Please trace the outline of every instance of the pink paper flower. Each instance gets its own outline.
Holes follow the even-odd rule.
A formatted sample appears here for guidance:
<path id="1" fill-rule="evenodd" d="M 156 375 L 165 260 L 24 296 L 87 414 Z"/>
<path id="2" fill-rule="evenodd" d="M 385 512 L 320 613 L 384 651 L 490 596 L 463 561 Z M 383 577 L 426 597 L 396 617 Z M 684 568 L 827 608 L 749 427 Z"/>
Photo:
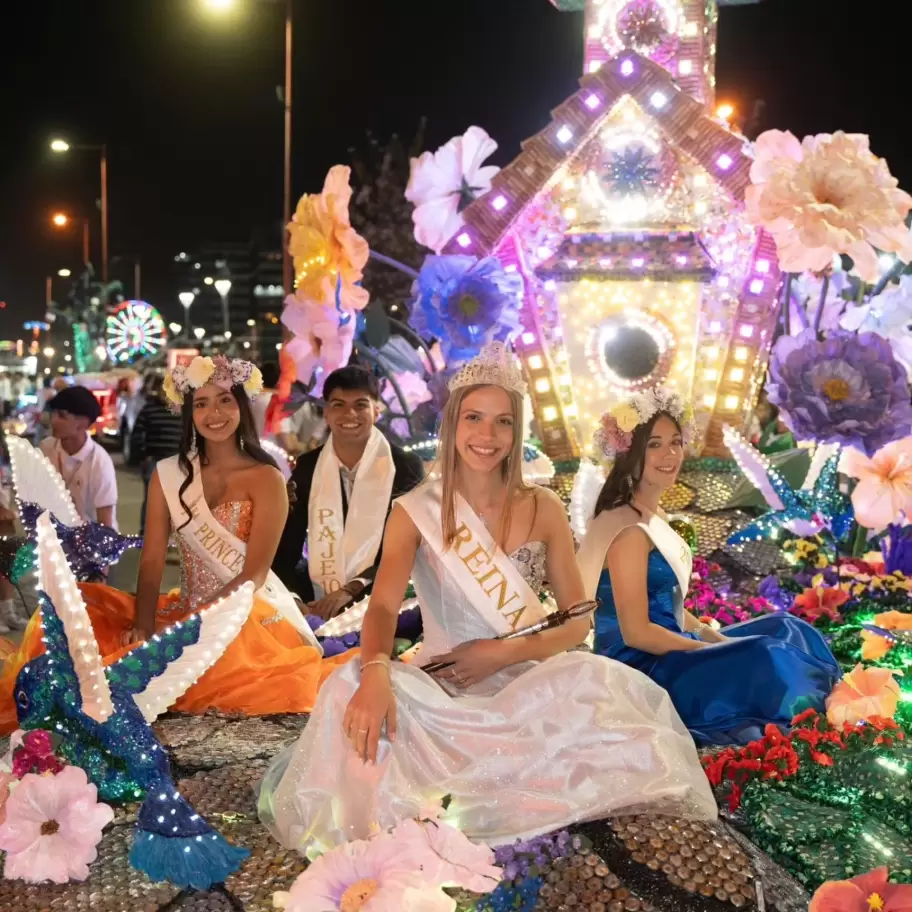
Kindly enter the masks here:
<path id="1" fill-rule="evenodd" d="M 48 880 L 60 884 L 71 880 L 84 881 L 89 875 L 88 865 L 96 859 L 103 828 L 113 820 L 114 812 L 110 807 L 97 801 L 97 787 L 88 783 L 85 772 L 78 767 L 68 766 L 55 776 L 26 775 L 11 793 L 6 806 L 7 819 L 0 827 L 0 849 L 7 852 L 4 875 L 8 879 L 21 879 L 35 884 Z"/>
<path id="2" fill-rule="evenodd" d="M 347 364 L 351 355 L 355 331 L 355 317 L 348 313 L 340 313 L 335 306 L 303 300 L 294 295 L 287 296 L 281 322 L 293 333 L 293 338 L 283 346 L 296 365 L 298 381 L 307 384 L 317 370 L 323 378 L 332 371 Z M 313 391 L 318 396 L 322 387 L 320 383 Z"/>
<path id="3" fill-rule="evenodd" d="M 433 398 L 427 384 L 419 374 L 411 371 L 396 373 L 395 378 L 404 397 L 408 411 L 413 412 L 423 403 L 429 401 Z M 392 411 L 401 414 L 403 410 L 403 406 L 396 391 L 391 382 L 385 380 L 381 392 L 381 396 L 385 405 Z M 391 428 L 400 438 L 407 438 L 411 435 L 407 420 L 401 418 L 394 420 L 391 424 Z"/>
<path id="4" fill-rule="evenodd" d="M 912 885 L 904 884 L 899 885 L 888 883 L 888 867 L 881 867 L 863 875 L 844 881 L 830 881 L 823 884 L 815 893 L 808 908 L 808 912 L 912 912 Z"/>
<path id="5" fill-rule="evenodd" d="M 827 719 L 833 727 L 839 728 L 846 724 L 855 725 L 873 718 L 893 719 L 898 706 L 900 689 L 891 669 L 874 667 L 866 668 L 859 664 L 835 686 L 826 701 Z"/>
<path id="6" fill-rule="evenodd" d="M 900 521 L 901 513 L 912 517 L 912 437 L 907 437 L 884 446 L 870 458 L 852 448 L 845 450 L 840 463 L 840 471 L 859 480 L 851 497 L 857 521 L 874 532 L 881 532 L 889 525 Z"/>
<path id="7" fill-rule="evenodd" d="M 904 263 L 912 260 L 912 237 L 903 220 L 912 206 L 912 197 L 898 189 L 898 182 L 893 178 L 885 161 L 871 154 L 868 136 L 840 132 L 807 137 L 801 142 L 790 132 L 771 130 L 760 135 L 754 144 L 755 160 L 751 169 L 752 186 L 745 193 L 749 221 L 765 228 L 774 236 L 783 270 L 790 272 L 823 272 L 830 267 L 836 254 L 851 255 L 857 273 L 867 282 L 875 282 L 880 272 L 875 246 L 885 252 L 894 252 Z"/>
<path id="8" fill-rule="evenodd" d="M 464 223 L 461 213 L 467 204 L 490 190 L 492 180 L 499 169 L 493 166 L 483 166 L 483 162 L 497 149 L 497 143 L 481 128 L 473 126 L 463 135 L 452 139 L 435 153 L 426 152 L 419 158 L 411 160 L 411 173 L 405 197 L 416 206 L 413 213 L 416 241 L 439 254 Z"/>
<path id="9" fill-rule="evenodd" d="M 0 826 L 6 821 L 6 806 L 10 793 L 10 786 L 18 781 L 17 777 L 8 773 L 0 772 Z"/>
<path id="10" fill-rule="evenodd" d="M 494 852 L 484 844 L 474 844 L 459 830 L 445 823 L 437 821 L 420 822 L 413 820 L 406 820 L 394 829 L 393 836 L 401 845 L 403 854 L 413 859 L 413 864 L 421 865 L 425 879 L 442 887 L 456 887 L 476 893 L 488 893 L 495 889 L 503 876 L 502 869 L 494 865 Z"/>

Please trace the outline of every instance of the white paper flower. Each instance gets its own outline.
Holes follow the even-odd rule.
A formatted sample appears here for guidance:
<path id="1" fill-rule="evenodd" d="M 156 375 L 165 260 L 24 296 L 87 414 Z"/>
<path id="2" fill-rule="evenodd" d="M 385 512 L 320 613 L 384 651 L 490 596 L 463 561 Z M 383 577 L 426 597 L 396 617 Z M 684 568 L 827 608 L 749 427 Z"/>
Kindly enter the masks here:
<path id="1" fill-rule="evenodd" d="M 912 276 L 903 276 L 898 285 L 891 285 L 868 303 L 859 307 L 848 307 L 840 322 L 843 329 L 859 333 L 872 332 L 888 340 L 896 357 L 912 377 L 912 332 L 908 329 L 912 322 Z"/>
<path id="2" fill-rule="evenodd" d="M 411 174 L 405 197 L 415 205 L 413 216 L 416 240 L 439 254 L 464 223 L 461 212 L 471 201 L 489 191 L 492 179 L 500 170 L 494 166 L 484 166 L 483 162 L 497 149 L 497 144 L 482 128 L 473 126 L 462 136 L 454 138 L 434 153 L 426 152 L 419 158 L 411 160 Z"/>

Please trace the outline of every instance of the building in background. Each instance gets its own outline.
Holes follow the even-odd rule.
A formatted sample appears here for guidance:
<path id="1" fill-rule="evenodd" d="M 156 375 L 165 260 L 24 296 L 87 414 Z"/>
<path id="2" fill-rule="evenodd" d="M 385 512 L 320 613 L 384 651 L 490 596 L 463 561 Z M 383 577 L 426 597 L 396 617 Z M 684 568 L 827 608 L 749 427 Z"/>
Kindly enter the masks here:
<path id="1" fill-rule="evenodd" d="M 280 318 L 283 300 L 281 252 L 267 249 L 253 240 L 243 243 L 206 243 L 196 252 L 181 252 L 174 256 L 177 285 L 185 303 L 184 323 L 188 315 L 190 327 L 184 325 L 181 335 L 190 340 L 261 361 L 273 360 L 281 340 Z"/>

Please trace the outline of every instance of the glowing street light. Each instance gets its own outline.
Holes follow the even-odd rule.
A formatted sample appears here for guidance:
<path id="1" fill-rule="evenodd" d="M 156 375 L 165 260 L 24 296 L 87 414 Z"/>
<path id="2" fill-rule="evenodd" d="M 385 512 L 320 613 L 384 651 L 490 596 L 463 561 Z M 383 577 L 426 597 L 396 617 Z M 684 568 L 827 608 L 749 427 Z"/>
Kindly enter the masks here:
<path id="1" fill-rule="evenodd" d="M 716 111 L 716 115 L 719 119 L 727 122 L 732 118 L 735 112 L 735 109 L 733 105 L 729 103 L 724 103 L 719 105 Z"/>
<path id="2" fill-rule="evenodd" d="M 177 295 L 185 311 L 185 318 L 184 325 L 188 328 L 188 332 L 192 326 L 190 319 L 190 309 L 194 300 L 196 295 L 193 291 L 182 291 Z"/>
<path id="3" fill-rule="evenodd" d="M 227 278 L 219 278 L 214 281 L 214 286 L 221 299 L 222 306 L 223 328 L 224 333 L 229 332 L 230 322 L 230 318 L 228 302 L 228 295 L 232 286 L 231 280 Z"/>
<path id="4" fill-rule="evenodd" d="M 68 142 L 60 138 L 54 138 L 50 143 L 50 149 L 57 154 L 64 154 L 70 150 L 70 146 Z"/>
<path id="5" fill-rule="evenodd" d="M 198 340 L 202 340 L 206 334 L 206 330 L 202 327 L 196 327 L 193 332 L 195 336 Z"/>
<path id="6" fill-rule="evenodd" d="M 204 6 L 212 11 L 220 13 L 228 12 L 234 8 L 236 4 L 236 0 L 204 0 Z"/>
<path id="7" fill-rule="evenodd" d="M 61 228 L 66 227 L 69 221 L 69 217 L 65 213 L 59 212 L 52 215 L 52 222 L 56 227 Z"/>
<path id="8" fill-rule="evenodd" d="M 46 347 L 43 351 L 44 356 L 49 359 L 53 358 L 55 354 L 55 349 L 52 347 Z"/>
<path id="9" fill-rule="evenodd" d="M 63 269 L 59 269 L 57 275 L 62 278 L 69 278 L 72 274 L 71 270 L 66 268 L 61 268 Z"/>
<path id="10" fill-rule="evenodd" d="M 181 333 L 182 325 L 175 322 L 169 323 L 169 328 L 174 335 L 177 336 Z"/>

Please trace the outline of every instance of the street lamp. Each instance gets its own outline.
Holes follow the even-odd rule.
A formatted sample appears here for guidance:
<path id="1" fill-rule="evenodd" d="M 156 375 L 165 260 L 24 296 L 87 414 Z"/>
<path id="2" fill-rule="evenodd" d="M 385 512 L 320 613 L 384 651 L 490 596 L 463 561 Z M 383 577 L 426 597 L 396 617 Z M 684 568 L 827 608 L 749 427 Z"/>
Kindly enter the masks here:
<path id="1" fill-rule="evenodd" d="M 88 219 L 81 219 L 82 225 L 83 264 L 88 267 L 90 254 L 89 249 L 89 224 Z M 72 220 L 65 212 L 58 212 L 53 215 L 51 220 L 53 225 L 59 229 L 63 229 L 67 227 Z"/>
<path id="2" fill-rule="evenodd" d="M 61 268 L 63 269 L 59 269 L 57 275 L 62 278 L 67 278 L 72 275 L 71 270 L 66 268 Z"/>
<path id="3" fill-rule="evenodd" d="M 231 280 L 226 278 L 220 278 L 215 280 L 214 285 L 217 292 L 221 296 L 223 324 L 223 332 L 226 333 L 230 332 L 230 320 L 228 302 L 228 295 L 232 286 Z"/>
<path id="4" fill-rule="evenodd" d="M 58 212 L 53 215 L 52 220 L 53 224 L 57 227 L 61 228 L 66 227 L 69 221 L 68 215 Z"/>
<path id="5" fill-rule="evenodd" d="M 53 358 L 55 354 L 55 349 L 52 347 L 46 347 L 43 351 L 44 356 L 49 359 Z"/>
<path id="6" fill-rule="evenodd" d="M 107 167 L 107 144 L 95 145 L 72 145 L 62 138 L 53 138 L 50 143 L 51 150 L 58 154 L 68 154 L 72 149 L 94 151 L 100 153 L 101 212 L 102 280 L 106 286 L 109 276 L 108 221 L 108 190 Z"/>
<path id="7" fill-rule="evenodd" d="M 284 34 L 285 40 L 285 77 L 283 94 L 284 116 L 284 182 L 283 205 L 282 245 L 283 261 L 283 288 L 287 291 L 293 288 L 291 261 L 286 238 L 287 227 L 291 220 L 292 198 L 291 182 L 292 170 L 292 108 L 293 86 L 293 0 L 284 0 L 285 10 Z M 234 9 L 235 0 L 204 0 L 204 5 L 211 10 L 221 13 Z"/>
<path id="8" fill-rule="evenodd" d="M 185 320 L 184 325 L 189 329 L 191 328 L 190 313 L 190 309 L 195 298 L 194 292 L 190 291 L 183 291 L 178 294 L 178 297 L 185 311 Z"/>
<path id="9" fill-rule="evenodd" d="M 169 328 L 173 335 L 177 336 L 181 333 L 182 329 L 182 325 L 175 322 L 169 323 Z"/>
<path id="10" fill-rule="evenodd" d="M 202 327 L 198 327 L 193 330 L 195 336 L 198 340 L 202 340 L 206 334 L 206 330 Z"/>

